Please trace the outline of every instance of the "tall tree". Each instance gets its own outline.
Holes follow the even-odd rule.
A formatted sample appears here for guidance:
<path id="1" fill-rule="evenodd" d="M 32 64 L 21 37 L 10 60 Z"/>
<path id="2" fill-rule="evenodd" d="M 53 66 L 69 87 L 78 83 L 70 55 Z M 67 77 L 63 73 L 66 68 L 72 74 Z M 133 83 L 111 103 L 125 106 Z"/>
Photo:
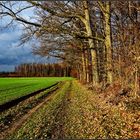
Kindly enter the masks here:
<path id="1" fill-rule="evenodd" d="M 107 81 L 108 83 L 112 83 L 113 79 L 113 75 L 112 62 L 112 52 L 111 37 L 111 18 L 110 7 L 111 3 L 108 1 L 104 2 L 104 3 L 102 2 L 98 2 L 100 8 L 103 14 L 104 18 L 104 25 L 105 41 L 105 45 L 106 49 L 105 47 L 106 53 L 105 51 L 106 55 L 106 63 L 107 77 Z"/>

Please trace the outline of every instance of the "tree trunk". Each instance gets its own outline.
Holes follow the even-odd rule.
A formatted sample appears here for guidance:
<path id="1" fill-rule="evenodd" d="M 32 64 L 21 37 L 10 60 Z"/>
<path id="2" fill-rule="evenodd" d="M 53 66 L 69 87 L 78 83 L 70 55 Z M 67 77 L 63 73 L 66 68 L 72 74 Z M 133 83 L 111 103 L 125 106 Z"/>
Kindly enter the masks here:
<path id="1" fill-rule="evenodd" d="M 83 49 L 82 56 L 82 68 L 83 74 L 82 78 L 83 76 L 83 80 L 85 83 L 87 79 L 86 78 L 86 66 L 85 57 L 85 53 Z"/>
<path id="2" fill-rule="evenodd" d="M 110 3 L 108 0 L 105 4 L 105 10 L 104 14 L 105 24 L 105 40 L 106 54 L 106 59 L 107 63 L 106 61 L 107 76 L 107 82 L 111 84 L 113 80 L 113 76 L 112 65 L 112 55 L 111 40 L 111 27 L 110 23 L 111 25 L 110 10 Z"/>
<path id="3" fill-rule="evenodd" d="M 89 54 L 90 56 L 88 49 L 86 52 L 85 62 L 86 66 L 86 82 L 89 83 L 90 82 L 90 78 L 89 65 L 90 61 L 89 63 Z"/>
<path id="4" fill-rule="evenodd" d="M 97 68 L 97 58 L 96 49 L 95 48 L 93 39 L 88 39 L 89 46 L 91 53 L 92 67 L 92 73 L 93 81 L 94 83 L 98 83 L 99 80 Z M 90 18 L 88 7 L 88 2 L 86 1 L 84 1 L 84 5 L 85 19 L 85 25 L 87 33 L 87 36 L 93 36 L 93 35 L 91 27 Z"/>

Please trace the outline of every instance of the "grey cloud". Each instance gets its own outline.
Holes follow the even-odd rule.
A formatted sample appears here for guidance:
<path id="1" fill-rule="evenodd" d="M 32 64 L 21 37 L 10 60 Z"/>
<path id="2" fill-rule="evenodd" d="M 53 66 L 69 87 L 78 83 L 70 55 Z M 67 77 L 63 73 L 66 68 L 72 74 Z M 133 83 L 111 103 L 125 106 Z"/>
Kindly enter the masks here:
<path id="1" fill-rule="evenodd" d="M 15 65 L 0 65 L 0 72 L 5 71 L 5 72 L 14 71 Z"/>
<path id="2" fill-rule="evenodd" d="M 23 47 L 15 47 L 17 46 L 17 42 L 15 43 L 11 43 L 6 46 L 1 46 L 0 44 L 0 71 L 3 71 L 4 69 L 7 71 L 9 67 L 9 71 L 13 71 L 13 66 L 18 65 L 22 63 L 34 63 L 32 62 L 38 63 L 42 63 L 46 62 L 47 59 L 45 58 L 39 57 L 41 56 L 36 56 L 32 54 L 32 49 L 31 45 L 27 44 Z M 5 68 L 6 66 L 6 69 Z"/>

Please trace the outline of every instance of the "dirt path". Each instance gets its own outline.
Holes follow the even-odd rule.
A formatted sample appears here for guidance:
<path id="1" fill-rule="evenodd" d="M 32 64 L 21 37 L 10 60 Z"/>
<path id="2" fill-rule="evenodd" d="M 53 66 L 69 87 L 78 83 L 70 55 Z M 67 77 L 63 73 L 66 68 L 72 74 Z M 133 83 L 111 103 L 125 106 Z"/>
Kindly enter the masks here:
<path id="1" fill-rule="evenodd" d="M 71 81 L 70 85 L 65 94 L 65 97 L 64 97 L 62 102 L 59 107 L 55 110 L 54 115 L 55 115 L 55 119 L 54 123 L 55 122 L 51 131 L 51 137 L 49 138 L 54 139 L 60 139 L 65 138 L 65 130 L 64 126 L 68 123 L 66 121 L 68 120 L 66 119 L 68 114 L 67 115 L 68 111 L 68 107 L 71 99 L 70 95 L 71 95 L 72 86 L 72 82 Z"/>
<path id="2" fill-rule="evenodd" d="M 8 136 L 14 132 L 24 124 L 25 121 L 26 123 L 27 118 L 28 118 L 42 106 L 48 102 L 50 100 L 51 100 L 57 91 L 58 90 L 60 89 L 56 88 L 46 94 L 45 96 L 46 96 L 44 100 L 40 103 L 38 104 L 33 108 L 29 110 L 26 114 L 19 118 L 17 119 L 19 120 L 15 120 L 12 124 L 11 127 L 10 127 L 4 131 L 2 133 L 1 131 L 0 138 L 1 139 L 3 139 Z M 39 92 L 35 93 L 38 94 L 39 94 Z M 43 90 L 44 92 L 44 89 Z M 42 93 L 42 90 L 41 91 Z"/>

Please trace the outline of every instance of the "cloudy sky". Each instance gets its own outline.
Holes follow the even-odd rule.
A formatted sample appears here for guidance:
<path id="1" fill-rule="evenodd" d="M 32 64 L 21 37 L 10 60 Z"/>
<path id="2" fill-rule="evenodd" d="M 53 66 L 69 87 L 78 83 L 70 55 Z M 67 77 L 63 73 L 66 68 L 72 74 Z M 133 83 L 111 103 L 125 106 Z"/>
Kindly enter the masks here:
<path id="1" fill-rule="evenodd" d="M 30 63 L 35 62 L 39 63 L 44 63 L 48 61 L 46 58 L 41 58 L 43 57 L 33 55 L 32 52 L 32 47 L 31 43 L 27 43 L 22 47 L 17 47 L 17 45 L 19 42 L 20 35 L 22 34 L 22 26 L 20 25 L 16 25 L 13 31 L 13 29 L 5 29 L 0 31 L 0 71 L 14 71 L 14 67 L 22 63 Z M 31 9 L 23 12 L 22 15 L 23 16 L 27 18 L 31 17 L 33 14 L 33 10 Z M 9 19 L 8 18 L 4 20 L 5 24 Z M 0 23 L 0 24 L 4 24 L 2 23 Z"/>
<path id="2" fill-rule="evenodd" d="M 38 62 L 36 63 L 42 62 L 42 64 L 45 60 L 45 58 L 42 58 L 38 56 L 33 55 L 32 52 L 32 47 L 30 42 L 30 44 L 28 43 L 21 47 L 18 47 L 19 41 L 20 36 L 22 31 L 16 30 L 12 31 L 8 30 L 10 31 L 5 31 L 0 33 L 0 71 L 13 71 L 15 66 L 20 64 L 23 63 L 27 63 Z"/>

